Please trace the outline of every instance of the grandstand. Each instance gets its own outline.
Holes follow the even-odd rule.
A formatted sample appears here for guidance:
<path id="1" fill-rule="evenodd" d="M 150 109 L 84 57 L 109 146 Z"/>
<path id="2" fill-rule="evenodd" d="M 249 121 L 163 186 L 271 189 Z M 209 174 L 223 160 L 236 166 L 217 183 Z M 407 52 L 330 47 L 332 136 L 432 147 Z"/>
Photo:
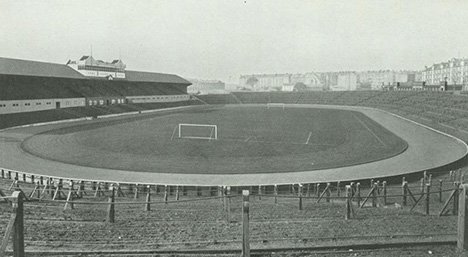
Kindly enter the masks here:
<path id="1" fill-rule="evenodd" d="M 194 103 L 186 92 L 190 82 L 176 75 L 135 71 L 125 71 L 125 78 L 118 78 L 112 79 L 99 77 L 85 76 L 66 65 L 5 58 L 0 58 L 0 108 L 1 128 L 24 124 L 85 117 L 96 117 L 101 115 L 168 107 L 189 105 Z"/>

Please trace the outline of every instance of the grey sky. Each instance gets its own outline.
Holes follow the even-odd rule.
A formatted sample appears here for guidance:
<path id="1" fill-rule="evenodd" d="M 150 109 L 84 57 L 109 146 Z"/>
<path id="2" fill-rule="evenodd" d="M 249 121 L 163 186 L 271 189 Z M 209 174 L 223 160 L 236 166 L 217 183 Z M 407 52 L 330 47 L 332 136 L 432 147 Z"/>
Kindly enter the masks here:
<path id="1" fill-rule="evenodd" d="M 381 69 L 421 69 L 426 65 L 456 57 L 468 57 L 468 1 L 329 1 L 239 0 L 213 1 L 194 0 L 174 1 L 61 1 L 42 1 L 0 0 L 0 56 L 62 63 L 89 53 L 92 44 L 94 57 L 104 60 L 116 59 L 120 54 L 128 69 L 175 73 L 190 78 L 220 79 L 237 81 L 240 74 L 259 73 L 271 73 Z"/>

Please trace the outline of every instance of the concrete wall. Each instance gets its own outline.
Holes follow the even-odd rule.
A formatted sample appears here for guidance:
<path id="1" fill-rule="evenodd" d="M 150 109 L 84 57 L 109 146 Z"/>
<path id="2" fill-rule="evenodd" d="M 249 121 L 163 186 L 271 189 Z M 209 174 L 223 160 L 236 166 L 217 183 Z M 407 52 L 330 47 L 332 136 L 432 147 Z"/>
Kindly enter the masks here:
<path id="1" fill-rule="evenodd" d="M 149 103 L 168 102 L 172 102 L 185 101 L 190 100 L 190 96 L 188 95 L 153 95 L 151 96 L 127 96 L 126 99 L 131 103 Z"/>
<path id="2" fill-rule="evenodd" d="M 19 100 L 0 100 L 0 114 L 27 112 L 55 109 L 57 108 L 57 104 L 58 102 L 61 108 L 65 108 L 74 107 L 85 106 L 85 98 L 67 98 L 63 99 L 41 99 Z"/>

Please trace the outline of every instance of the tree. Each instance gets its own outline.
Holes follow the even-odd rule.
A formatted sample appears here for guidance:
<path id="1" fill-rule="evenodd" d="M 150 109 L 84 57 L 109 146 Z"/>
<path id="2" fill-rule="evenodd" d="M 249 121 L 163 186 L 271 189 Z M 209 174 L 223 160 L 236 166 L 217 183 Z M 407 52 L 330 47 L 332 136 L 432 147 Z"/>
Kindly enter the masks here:
<path id="1" fill-rule="evenodd" d="M 297 82 L 294 87 L 294 91 L 305 91 L 307 90 L 307 86 L 303 83 L 301 82 Z"/>
<path id="2" fill-rule="evenodd" d="M 252 76 L 253 77 L 249 77 L 246 82 L 246 84 L 252 87 L 252 88 L 258 83 L 258 79 L 256 77 Z"/>

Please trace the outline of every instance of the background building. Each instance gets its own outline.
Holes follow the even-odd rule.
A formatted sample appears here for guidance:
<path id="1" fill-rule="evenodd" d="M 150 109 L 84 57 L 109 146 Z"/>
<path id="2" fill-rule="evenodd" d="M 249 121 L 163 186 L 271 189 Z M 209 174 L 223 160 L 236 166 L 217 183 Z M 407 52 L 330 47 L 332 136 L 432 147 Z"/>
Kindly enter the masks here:
<path id="1" fill-rule="evenodd" d="M 446 81 L 448 85 L 462 85 L 466 89 L 468 82 L 468 59 L 464 58 L 453 58 L 446 62 L 437 63 L 425 68 L 425 69 L 418 73 L 416 77 L 416 80 L 424 82 L 429 85 L 439 85 Z"/>
<path id="2" fill-rule="evenodd" d="M 219 80 L 207 80 L 191 79 L 187 79 L 193 84 L 187 88 L 188 93 L 193 94 L 205 94 L 214 93 L 212 94 L 221 93 L 226 93 L 225 83 Z"/>
<path id="3" fill-rule="evenodd" d="M 412 71 L 404 71 L 382 70 L 377 71 L 368 71 L 358 72 L 358 83 L 360 89 L 381 90 L 384 86 L 388 86 L 398 82 L 404 82 L 402 83 L 414 81 L 414 79 L 416 72 Z"/>
<path id="4" fill-rule="evenodd" d="M 349 91 L 356 90 L 357 88 L 357 74 L 354 72 L 343 72 L 338 74 L 337 79 L 337 84 L 330 87 L 330 90 L 335 91 Z"/>
<path id="5" fill-rule="evenodd" d="M 280 91 L 284 85 L 290 84 L 290 78 L 291 74 L 254 74 L 250 75 L 241 75 L 239 81 L 239 85 L 241 89 L 245 89 L 255 91 Z"/>
<path id="6" fill-rule="evenodd" d="M 382 90 L 384 86 L 388 86 L 398 82 L 409 82 L 414 81 L 416 72 L 410 71 L 378 70 L 380 71 L 364 71 L 360 72 L 352 71 L 330 72 L 314 72 L 291 74 L 262 74 L 242 75 L 240 78 L 240 89 L 245 89 L 255 91 L 320 91 L 324 90 L 339 91 L 368 90 Z"/>
<path id="7" fill-rule="evenodd" d="M 294 74 L 262 74 L 242 75 L 240 76 L 239 85 L 240 89 L 245 89 L 255 91 L 290 91 L 313 90 L 323 90 L 323 84 L 321 79 L 320 74 L 313 72 L 301 74 L 300 73 Z"/>
<path id="8" fill-rule="evenodd" d="M 68 60 L 67 65 L 80 73 L 85 76 L 90 77 L 104 77 L 110 80 L 115 79 L 113 78 L 125 79 L 125 71 L 126 65 L 119 59 L 114 60 L 111 62 L 105 62 L 101 60 L 96 60 L 91 56 L 82 56 L 79 60 L 75 61 Z"/>

